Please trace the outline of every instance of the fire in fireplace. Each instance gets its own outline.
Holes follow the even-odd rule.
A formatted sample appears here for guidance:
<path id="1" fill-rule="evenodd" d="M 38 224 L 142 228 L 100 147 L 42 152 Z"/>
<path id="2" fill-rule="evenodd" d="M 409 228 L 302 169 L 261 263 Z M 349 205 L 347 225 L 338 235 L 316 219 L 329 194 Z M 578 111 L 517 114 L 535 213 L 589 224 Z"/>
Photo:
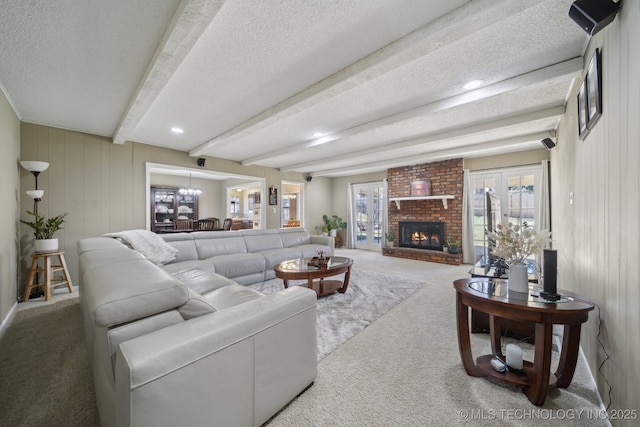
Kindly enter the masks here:
<path id="1" fill-rule="evenodd" d="M 399 222 L 399 246 L 404 247 L 437 250 L 442 250 L 445 242 L 444 222 Z"/>

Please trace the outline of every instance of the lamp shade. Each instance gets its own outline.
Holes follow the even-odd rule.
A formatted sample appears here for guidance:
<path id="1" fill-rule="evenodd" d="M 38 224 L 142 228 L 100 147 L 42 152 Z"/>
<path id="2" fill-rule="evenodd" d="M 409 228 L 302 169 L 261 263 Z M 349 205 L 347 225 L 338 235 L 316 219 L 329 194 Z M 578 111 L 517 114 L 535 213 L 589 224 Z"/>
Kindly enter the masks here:
<path id="1" fill-rule="evenodd" d="M 44 190 L 29 190 L 25 192 L 30 198 L 35 199 L 40 199 L 42 198 L 44 194 Z"/>
<path id="2" fill-rule="evenodd" d="M 46 170 L 49 166 L 49 163 L 40 161 L 20 161 L 21 166 L 27 170 L 31 172 L 42 172 Z"/>

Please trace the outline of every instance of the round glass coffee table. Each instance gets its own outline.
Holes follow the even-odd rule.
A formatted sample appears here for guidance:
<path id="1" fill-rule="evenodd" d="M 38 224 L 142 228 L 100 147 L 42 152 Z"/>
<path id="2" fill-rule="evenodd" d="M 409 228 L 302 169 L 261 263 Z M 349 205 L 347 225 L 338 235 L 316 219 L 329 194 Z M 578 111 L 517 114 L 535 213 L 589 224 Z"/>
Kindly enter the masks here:
<path id="1" fill-rule="evenodd" d="M 308 288 L 313 289 L 319 297 L 331 294 L 337 291 L 343 294 L 347 289 L 353 260 L 346 257 L 331 256 L 325 266 L 319 267 L 308 265 L 311 258 L 305 258 L 285 261 L 274 266 L 275 276 L 283 280 L 285 289 L 288 288 L 290 280 L 306 280 Z M 324 280 L 325 278 L 339 275 L 344 273 L 344 280 Z"/>

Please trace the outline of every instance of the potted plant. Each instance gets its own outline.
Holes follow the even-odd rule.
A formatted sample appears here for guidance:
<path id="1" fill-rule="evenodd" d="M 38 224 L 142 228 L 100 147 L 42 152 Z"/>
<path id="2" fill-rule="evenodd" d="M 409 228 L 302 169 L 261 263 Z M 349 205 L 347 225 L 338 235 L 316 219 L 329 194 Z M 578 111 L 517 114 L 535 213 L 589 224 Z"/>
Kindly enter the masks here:
<path id="1" fill-rule="evenodd" d="M 385 233 L 385 237 L 387 242 L 387 246 L 389 247 L 393 247 L 394 243 L 395 234 L 395 230 L 390 230 Z"/>
<path id="2" fill-rule="evenodd" d="M 446 245 L 448 248 L 448 253 L 453 254 L 458 254 L 460 245 L 460 240 L 451 240 L 451 235 L 447 235 L 447 241 Z"/>
<path id="3" fill-rule="evenodd" d="M 34 243 L 34 252 L 56 252 L 58 249 L 58 239 L 53 237 L 54 234 L 61 229 L 64 222 L 64 217 L 68 215 L 67 213 L 62 214 L 46 219 L 45 217 L 31 211 L 27 211 L 28 214 L 35 217 L 34 221 L 19 220 L 24 224 L 30 226 L 34 231 L 35 242 Z"/>
<path id="4" fill-rule="evenodd" d="M 323 218 L 324 223 L 323 230 L 326 228 L 330 236 L 336 237 L 338 231 L 346 227 L 346 224 L 340 216 L 334 215 L 330 217 L 325 214 Z"/>

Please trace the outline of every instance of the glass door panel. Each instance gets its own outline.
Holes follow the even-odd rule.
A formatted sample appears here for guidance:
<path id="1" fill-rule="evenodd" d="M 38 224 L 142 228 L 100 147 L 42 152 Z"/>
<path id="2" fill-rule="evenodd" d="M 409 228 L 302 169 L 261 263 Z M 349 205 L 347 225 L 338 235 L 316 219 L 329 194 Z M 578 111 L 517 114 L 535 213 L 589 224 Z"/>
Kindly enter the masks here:
<path id="1" fill-rule="evenodd" d="M 352 186 L 354 207 L 353 207 L 355 224 L 351 224 L 355 231 L 356 239 L 355 244 L 356 248 L 371 250 L 380 250 L 382 242 L 383 220 L 384 194 L 384 189 L 381 183 L 369 183 L 365 184 L 356 184 Z"/>
<path id="2" fill-rule="evenodd" d="M 487 193 L 495 194 L 494 200 L 497 205 L 492 208 L 500 212 L 501 218 L 495 218 L 497 223 L 505 220 L 505 215 L 510 222 L 521 224 L 525 223 L 529 226 L 534 228 L 537 202 L 536 183 L 540 178 L 540 167 L 523 167 L 483 172 L 475 172 L 471 174 L 473 189 L 474 244 L 476 256 L 487 255 L 488 243 L 486 233 L 490 225 L 487 214 L 493 210 L 488 204 Z"/>

